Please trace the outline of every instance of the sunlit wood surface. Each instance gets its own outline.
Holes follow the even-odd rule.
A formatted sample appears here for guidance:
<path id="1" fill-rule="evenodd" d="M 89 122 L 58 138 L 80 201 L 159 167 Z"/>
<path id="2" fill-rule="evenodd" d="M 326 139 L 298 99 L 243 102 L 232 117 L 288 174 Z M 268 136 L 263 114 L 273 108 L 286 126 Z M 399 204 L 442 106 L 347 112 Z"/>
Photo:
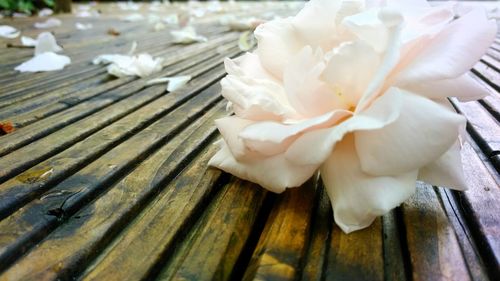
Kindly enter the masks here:
<path id="1" fill-rule="evenodd" d="M 463 151 L 469 190 L 462 193 L 419 184 L 417 193 L 399 208 L 377 220 L 367 229 L 347 235 L 334 225 L 328 199 L 321 183 L 313 179 L 302 186 L 277 195 L 206 166 L 217 148 L 211 144 L 219 138 L 213 123 L 214 119 L 227 115 L 218 82 L 225 74 L 221 59 L 243 54 L 237 45 L 241 32 L 231 31 L 217 20 L 226 13 L 242 16 L 271 14 L 292 15 L 297 9 L 297 5 L 237 3 L 195 19 L 195 25 L 210 41 L 186 46 L 172 44 L 169 30 L 177 27 L 168 25 L 166 30 L 154 31 L 147 18 L 151 14 L 168 15 L 180 10 L 181 6 L 161 6 L 159 10 L 144 4 L 139 11 L 122 11 L 112 4 L 93 7 L 102 12 L 98 18 L 78 18 L 73 15 L 56 16 L 64 22 L 62 26 L 51 29 L 73 63 L 62 71 L 42 73 L 16 73 L 13 68 L 32 56 L 34 49 L 5 46 L 19 44 L 19 39 L 0 39 L 0 123 L 12 122 L 16 130 L 0 137 L 0 280 L 377 280 L 500 280 L 500 180 L 498 174 L 500 166 L 500 36 L 472 70 L 472 75 L 490 90 L 491 96 L 477 102 L 463 103 L 453 100 L 455 108 L 468 118 L 468 142 Z M 111 78 L 103 66 L 89 63 L 100 53 L 127 53 L 133 41 L 138 41 L 138 51 L 165 58 L 165 69 L 148 78 Z M 195 78 L 185 87 L 168 93 L 163 85 L 144 87 L 151 77 L 191 75 Z M 32 25 L 43 18 L 0 18 L 0 24 L 13 25 L 34 38 L 40 32 Z M 120 17 L 141 12 L 147 20 L 125 23 Z M 94 29 L 83 31 L 75 30 L 75 22 L 93 23 Z"/>

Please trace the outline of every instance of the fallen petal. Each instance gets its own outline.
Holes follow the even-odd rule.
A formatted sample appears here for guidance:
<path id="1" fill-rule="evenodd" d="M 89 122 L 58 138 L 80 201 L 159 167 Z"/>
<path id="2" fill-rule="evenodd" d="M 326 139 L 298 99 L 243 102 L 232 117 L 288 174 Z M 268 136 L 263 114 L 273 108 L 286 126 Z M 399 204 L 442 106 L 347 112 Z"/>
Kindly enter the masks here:
<path id="1" fill-rule="evenodd" d="M 79 30 L 87 30 L 93 28 L 93 25 L 91 23 L 87 23 L 87 24 L 77 22 L 75 25 L 76 29 Z"/>
<path id="2" fill-rule="evenodd" d="M 62 51 L 62 47 L 60 47 L 57 43 L 55 38 L 52 33 L 48 32 L 43 32 L 38 35 L 36 42 L 35 49 L 35 56 L 36 56 L 43 53 L 50 52 L 58 52 Z"/>
<path id="3" fill-rule="evenodd" d="M 182 87 L 188 83 L 192 78 L 191 76 L 187 75 L 183 76 L 167 77 L 165 77 L 153 79 L 145 83 L 149 86 L 152 85 L 160 84 L 164 83 L 168 83 L 167 88 L 168 91 L 171 92 Z"/>
<path id="4" fill-rule="evenodd" d="M 53 14 L 53 10 L 48 8 L 44 8 L 42 9 L 38 12 L 38 16 L 40 17 L 44 17 L 49 16 Z"/>
<path id="5" fill-rule="evenodd" d="M 47 52 L 35 56 L 31 59 L 23 63 L 14 69 L 21 72 L 35 72 L 52 71 L 61 70 L 67 65 L 71 63 L 71 59 L 68 57 L 63 55 L 59 55 L 52 52 Z"/>
<path id="6" fill-rule="evenodd" d="M 5 25 L 0 25 L 0 37 L 12 39 L 17 37 L 20 35 L 20 31 L 19 31 L 15 28 L 11 26 Z"/>
<path id="7" fill-rule="evenodd" d="M 37 43 L 37 40 L 30 37 L 24 36 L 22 36 L 21 39 L 21 43 L 23 46 L 30 47 L 35 47 Z"/>
<path id="8" fill-rule="evenodd" d="M 50 28 L 54 27 L 61 26 L 62 23 L 61 20 L 60 20 L 56 18 L 50 18 L 43 22 L 38 22 L 34 24 L 35 28 L 42 29 Z"/>
<path id="9" fill-rule="evenodd" d="M 177 44 L 189 44 L 197 42 L 206 42 L 207 38 L 203 36 L 197 34 L 195 29 L 192 27 L 188 26 L 180 30 L 171 31 L 170 33 L 173 38 L 173 42 Z"/>

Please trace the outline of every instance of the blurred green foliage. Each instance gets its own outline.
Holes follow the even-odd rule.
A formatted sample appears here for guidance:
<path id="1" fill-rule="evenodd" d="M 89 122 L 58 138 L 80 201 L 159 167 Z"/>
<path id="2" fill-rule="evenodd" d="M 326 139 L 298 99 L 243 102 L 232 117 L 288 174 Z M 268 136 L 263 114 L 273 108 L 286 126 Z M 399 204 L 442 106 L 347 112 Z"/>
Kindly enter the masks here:
<path id="1" fill-rule="evenodd" d="M 0 9 L 5 10 L 11 12 L 19 12 L 23 13 L 30 14 L 34 11 L 41 8 L 46 7 L 52 8 L 54 5 L 54 0 L 0 0 Z"/>

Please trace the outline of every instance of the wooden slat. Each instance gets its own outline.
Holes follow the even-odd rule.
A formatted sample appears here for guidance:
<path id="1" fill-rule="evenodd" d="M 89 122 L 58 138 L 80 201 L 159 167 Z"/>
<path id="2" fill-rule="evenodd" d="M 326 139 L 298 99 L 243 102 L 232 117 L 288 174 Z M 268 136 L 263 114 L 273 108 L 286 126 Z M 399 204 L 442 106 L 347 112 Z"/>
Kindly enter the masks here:
<path id="1" fill-rule="evenodd" d="M 483 255 L 486 266 L 492 276 L 500 276 L 500 216 L 500 207 L 498 203 L 500 200 L 500 180 L 498 174 L 491 174 L 474 150 L 468 143 L 463 148 L 464 167 L 466 174 L 466 178 L 469 190 L 458 194 L 460 205 L 464 210 L 464 215 L 468 221 L 469 227 L 477 242 L 480 253 Z"/>
<path id="2" fill-rule="evenodd" d="M 20 107 L 19 103 L 13 104 L 0 110 L 0 118 L 9 119 L 18 126 L 24 126 L 34 121 L 55 113 L 110 90 L 137 80 L 135 77 L 126 77 L 109 81 L 109 76 L 106 74 L 98 76 L 104 83 L 91 88 L 81 88 L 81 85 L 61 88 L 42 97 L 23 102 Z M 147 78 L 151 79 L 155 77 L 174 75 L 182 70 L 186 69 L 211 57 L 217 52 L 217 47 L 235 46 L 236 35 L 232 34 L 228 36 L 222 36 L 205 44 L 192 48 L 183 49 L 183 51 L 177 50 L 170 50 L 164 63 L 167 68 L 159 73 Z M 41 108 L 38 106 L 57 101 L 57 102 Z M 39 108 L 32 112 L 30 109 Z"/>
<path id="3" fill-rule="evenodd" d="M 309 237 L 311 222 L 310 218 L 314 207 L 315 191 L 313 182 L 310 181 L 300 187 L 287 190 L 283 195 L 279 197 L 267 221 L 266 226 L 254 251 L 243 278 L 245 280 L 293 280 L 301 276 L 301 266 Z"/>
<path id="4" fill-rule="evenodd" d="M 233 179 L 230 183 L 222 187 L 219 193 L 205 210 L 194 231 L 193 237 L 184 240 L 183 242 L 187 247 L 178 253 L 172 262 L 168 263 L 168 269 L 159 276 L 158 280 L 236 280 L 242 269 L 236 264 L 243 248 L 249 239 L 263 204 L 266 192 L 257 185 Z M 93 280 L 102 280 L 102 278 L 96 278 Z"/>
<path id="5" fill-rule="evenodd" d="M 319 181 L 318 186 L 317 197 L 315 205 L 315 211 L 311 217 L 312 223 L 310 238 L 308 242 L 309 246 L 306 254 L 304 258 L 301 280 L 314 280 L 319 281 L 324 279 L 324 272 L 326 265 L 330 240 L 331 229 L 333 225 L 333 217 L 331 204 L 327 194 Z"/>
<path id="6" fill-rule="evenodd" d="M 13 232 L 22 233 L 22 235 L 3 235 L 0 242 L 0 260 L 10 261 L 23 252 L 19 247 L 23 247 L 24 251 L 43 235 L 51 231 L 60 223 L 59 219 L 72 214 L 77 210 L 88 200 L 102 192 L 103 186 L 114 180 L 119 174 L 130 168 L 133 163 L 142 159 L 152 150 L 165 141 L 191 121 L 202 114 L 205 109 L 219 99 L 218 95 L 214 95 L 214 91 L 206 91 L 204 95 L 198 95 L 191 103 L 187 103 L 175 110 L 169 115 L 157 121 L 151 126 L 105 154 L 89 165 L 51 189 L 51 193 L 76 193 L 67 201 L 60 197 L 41 197 L 45 199 L 34 201 L 0 222 L 0 229 L 9 229 Z M 47 216 L 47 212 L 62 205 L 64 201 L 64 213 L 60 216 Z M 34 224 L 24 224 L 28 215 Z"/>
<path id="7" fill-rule="evenodd" d="M 407 201 L 403 205 L 403 211 L 407 242 L 410 255 L 412 274 L 412 279 L 416 281 L 420 280 L 424 281 L 441 280 L 471 280 L 468 268 L 465 261 L 459 244 L 453 228 L 449 222 L 440 204 L 437 196 L 432 187 L 428 185 L 419 183 L 415 194 Z"/>
<path id="8" fill-rule="evenodd" d="M 384 280 L 384 266 L 383 249 L 382 226 L 381 219 L 377 218 L 370 227 L 346 235 L 339 227 L 335 225 L 331 234 L 331 240 L 327 259 L 328 263 L 325 267 L 325 280 L 359 281 L 366 280 Z"/>
<path id="9" fill-rule="evenodd" d="M 74 215 L 75 211 L 74 201 L 65 203 L 65 209 L 70 217 L 68 222 L 51 234 L 35 249 L 0 276 L 0 280 L 7 279 L 11 276 L 22 277 L 29 279 L 45 280 L 59 278 L 67 278 L 84 269 L 84 263 L 89 260 L 90 256 L 98 254 L 98 249 L 128 222 L 128 218 L 141 209 L 146 201 L 150 200 L 163 189 L 165 180 L 172 180 L 189 159 L 210 137 L 215 132 L 215 128 L 206 125 L 212 122 L 214 117 L 223 113 L 223 106 L 219 106 L 200 121 L 196 122 L 162 148 L 104 195 Z M 198 204 L 202 204 L 203 199 L 209 195 L 209 189 L 217 179 L 220 172 L 202 172 L 207 168 L 195 159 L 190 169 L 184 174 L 184 178 L 196 177 L 200 184 L 192 186 L 190 190 L 179 190 L 179 186 L 169 186 L 165 192 L 171 196 L 175 195 L 184 196 L 186 201 L 182 201 L 179 197 L 175 197 L 177 204 L 159 205 L 170 207 L 170 216 L 175 214 L 178 219 L 170 220 L 173 230 L 167 233 L 171 238 L 175 233 L 174 229 L 182 227 L 185 223 L 181 216 L 190 216 Z M 152 134 L 161 134 L 171 123 L 176 121 L 175 116 L 167 116 L 168 122 L 158 122 L 156 128 L 152 128 L 140 140 Z M 104 172 L 96 170 L 100 165 L 93 164 L 94 169 L 82 174 L 76 178 L 93 178 Z M 71 180 L 61 184 L 55 189 L 62 190 L 81 190 L 85 185 L 76 186 L 71 185 Z M 47 197 L 48 203 L 41 200 L 38 204 L 48 207 L 54 204 L 58 205 L 65 198 L 57 197 Z M 146 254 L 146 249 L 141 249 L 144 263 L 156 261 Z M 128 263 L 135 262 L 138 252 L 123 257 L 129 257 Z M 147 273 L 148 267 L 137 267 L 135 273 Z M 206 162 L 211 153 L 203 153 L 200 162 Z M 45 216 L 47 220 L 56 223 L 60 223 L 56 218 Z M 123 148 L 133 150 L 136 144 L 130 143 Z M 150 252 L 160 249 L 154 244 L 150 244 Z M 88 191 L 80 192 L 75 198 L 89 192 L 92 187 L 88 186 Z M 138 276 L 129 271 L 122 271 L 127 276 Z M 164 231 L 163 225 L 157 225 L 156 231 Z M 52 253 L 50 257 L 42 258 L 48 251 Z M 163 217 L 169 219 L 174 218 L 167 215 Z M 111 156 L 122 155 L 114 152 Z M 116 167 L 109 171 L 120 169 Z M 205 97 L 199 96 L 201 101 Z M 119 277 L 115 280 L 124 280 Z M 179 185 L 180 181 L 173 184 Z M 116 159 L 117 163 L 122 159 Z M 78 200 L 84 200 L 81 196 Z"/>

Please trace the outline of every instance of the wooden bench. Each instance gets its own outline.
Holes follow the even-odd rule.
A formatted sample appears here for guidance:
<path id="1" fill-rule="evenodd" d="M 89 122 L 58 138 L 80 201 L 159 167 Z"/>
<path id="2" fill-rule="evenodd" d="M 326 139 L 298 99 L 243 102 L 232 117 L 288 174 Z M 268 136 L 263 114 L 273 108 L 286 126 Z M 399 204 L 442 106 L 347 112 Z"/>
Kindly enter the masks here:
<path id="1" fill-rule="evenodd" d="M 213 124 L 214 119 L 227 115 L 218 82 L 225 74 L 222 64 L 223 57 L 236 57 L 242 53 L 237 44 L 240 34 L 218 24 L 217 15 L 204 18 L 198 29 L 209 38 L 209 42 L 183 46 L 171 44 L 167 31 L 150 32 L 145 22 L 124 23 L 111 13 L 92 20 L 95 29 L 76 33 L 73 23 L 86 20 L 61 15 L 64 25 L 55 29 L 56 36 L 73 62 L 63 71 L 32 74 L 17 74 L 13 68 L 33 55 L 31 49 L 5 47 L 7 40 L 0 40 L 0 122 L 12 122 L 17 130 L 0 137 L 0 280 L 358 280 L 500 280 L 500 115 L 500 36 L 472 71 L 473 75 L 491 90 L 491 96 L 477 102 L 463 103 L 452 100 L 456 109 L 468 118 L 468 142 L 463 151 L 469 188 L 467 192 L 456 192 L 419 183 L 416 194 L 399 208 L 377 220 L 367 229 L 346 235 L 333 223 L 331 207 L 320 181 L 312 179 L 303 186 L 278 195 L 267 192 L 260 187 L 207 167 L 207 162 L 216 149 L 212 144 L 219 136 Z M 126 53 L 132 40 L 138 40 L 140 50 L 165 58 L 165 68 L 153 77 L 190 74 L 195 78 L 184 88 L 167 94 L 164 85 L 145 87 L 145 82 L 152 77 L 110 79 L 104 67 L 88 63 L 101 53 Z M 251 13 L 234 8 L 235 15 L 259 14 L 273 10 L 282 15 L 292 14 L 294 10 L 285 4 L 251 9 Z M 14 25 L 33 37 L 39 32 L 31 27 L 37 18 L 1 19 L 0 23 Z M 116 37 L 107 33 L 111 27 L 122 33 Z M 101 5 L 103 11 L 111 10 L 110 6 Z"/>

